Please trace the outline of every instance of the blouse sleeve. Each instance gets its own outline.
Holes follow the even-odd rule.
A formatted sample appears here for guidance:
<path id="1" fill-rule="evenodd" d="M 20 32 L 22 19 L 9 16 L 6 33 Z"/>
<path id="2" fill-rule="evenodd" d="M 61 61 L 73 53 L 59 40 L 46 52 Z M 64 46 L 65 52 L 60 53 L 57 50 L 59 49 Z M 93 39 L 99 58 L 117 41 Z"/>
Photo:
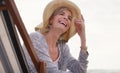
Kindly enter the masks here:
<path id="1" fill-rule="evenodd" d="M 71 72 L 76 73 L 87 73 L 87 68 L 88 60 L 87 62 L 88 52 L 85 53 L 81 51 L 80 52 L 78 60 L 77 60 L 71 56 L 69 49 L 69 48 L 66 44 L 64 47 L 64 58 L 67 65 L 67 67 Z"/>

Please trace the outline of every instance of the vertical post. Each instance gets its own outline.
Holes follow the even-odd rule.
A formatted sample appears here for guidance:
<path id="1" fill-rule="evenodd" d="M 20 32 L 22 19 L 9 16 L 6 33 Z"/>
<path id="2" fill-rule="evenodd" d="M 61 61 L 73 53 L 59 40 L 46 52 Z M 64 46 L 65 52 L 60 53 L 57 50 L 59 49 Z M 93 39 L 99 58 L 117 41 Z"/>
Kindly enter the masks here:
<path id="1" fill-rule="evenodd" d="M 14 22 L 18 29 L 18 31 L 19 31 L 22 38 L 26 47 L 29 54 L 32 60 L 34 65 L 35 65 L 35 67 L 38 72 L 39 73 L 46 73 L 45 64 L 45 62 L 40 62 L 40 61 L 35 51 L 31 41 L 30 42 L 30 38 L 28 34 L 22 21 L 18 11 L 16 7 L 15 2 L 12 0 L 4 0 L 6 4 L 5 4 L 12 17 Z"/>

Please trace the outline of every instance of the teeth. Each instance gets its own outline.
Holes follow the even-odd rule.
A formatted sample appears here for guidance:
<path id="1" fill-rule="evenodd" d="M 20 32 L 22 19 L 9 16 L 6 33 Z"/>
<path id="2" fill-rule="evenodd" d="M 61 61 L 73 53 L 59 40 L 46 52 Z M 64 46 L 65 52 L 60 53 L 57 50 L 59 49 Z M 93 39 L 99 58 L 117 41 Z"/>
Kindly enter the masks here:
<path id="1" fill-rule="evenodd" d="M 61 21 L 58 21 L 61 23 L 59 24 L 63 24 L 66 28 L 67 24 L 65 22 Z"/>

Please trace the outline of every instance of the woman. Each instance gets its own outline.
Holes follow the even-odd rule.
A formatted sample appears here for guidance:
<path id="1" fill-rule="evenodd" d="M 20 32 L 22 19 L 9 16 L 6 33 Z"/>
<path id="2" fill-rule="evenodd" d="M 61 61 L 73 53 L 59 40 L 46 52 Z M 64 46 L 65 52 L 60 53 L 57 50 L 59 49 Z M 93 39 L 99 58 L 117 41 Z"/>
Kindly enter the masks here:
<path id="1" fill-rule="evenodd" d="M 88 55 L 87 50 L 86 44 L 85 29 L 84 20 L 82 16 L 78 7 L 73 3 L 67 0 L 53 0 L 53 1 L 49 3 L 46 7 L 44 11 L 43 18 L 43 23 L 39 26 L 36 27 L 36 32 L 31 33 L 30 36 L 30 37 L 35 48 L 37 54 L 40 60 L 41 60 L 45 61 L 47 65 L 46 67 L 47 73 L 86 73 L 87 65 L 87 60 L 86 60 Z M 71 55 L 69 51 L 69 48 L 66 43 L 76 32 L 77 32 L 80 37 L 81 45 L 80 49 L 81 49 L 80 53 L 79 60 L 74 59 Z M 30 61 L 30 57 L 26 54 L 26 56 L 30 70 L 31 73 L 35 73 L 38 71 L 36 71 L 34 66 L 31 60 Z"/>

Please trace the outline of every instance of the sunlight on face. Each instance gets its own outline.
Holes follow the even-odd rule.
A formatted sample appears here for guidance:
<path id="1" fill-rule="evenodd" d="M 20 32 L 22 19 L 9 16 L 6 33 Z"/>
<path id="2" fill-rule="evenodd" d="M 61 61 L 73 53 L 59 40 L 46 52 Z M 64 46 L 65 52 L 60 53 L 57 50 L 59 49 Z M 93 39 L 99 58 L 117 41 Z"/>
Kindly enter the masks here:
<path id="1" fill-rule="evenodd" d="M 67 31 L 70 27 L 70 26 L 72 19 L 72 15 L 71 11 L 66 8 L 62 8 L 58 10 L 53 13 L 53 15 L 50 20 L 50 24 L 55 28 L 61 29 L 63 32 L 63 33 Z"/>

